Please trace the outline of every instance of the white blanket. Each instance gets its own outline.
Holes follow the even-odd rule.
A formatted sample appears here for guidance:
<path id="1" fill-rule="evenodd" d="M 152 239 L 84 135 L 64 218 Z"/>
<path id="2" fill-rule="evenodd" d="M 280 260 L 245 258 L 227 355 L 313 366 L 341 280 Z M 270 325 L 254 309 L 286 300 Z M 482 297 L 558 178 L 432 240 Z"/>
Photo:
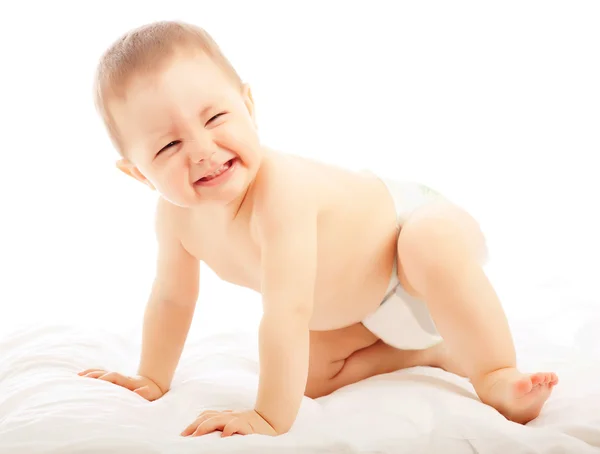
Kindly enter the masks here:
<path id="1" fill-rule="evenodd" d="M 124 389 L 108 383 L 76 376 L 76 372 L 94 365 L 127 373 L 135 371 L 139 353 L 139 340 L 134 336 L 121 336 L 108 332 L 86 332 L 85 327 L 53 326 L 24 329 L 2 337 L 0 343 L 0 452 L 13 454 L 60 453 L 195 453 L 199 452 L 290 453 L 474 453 L 583 453 L 600 451 L 600 352 L 599 316 L 593 317 L 597 303 L 579 298 L 573 293 L 547 288 L 532 290 L 531 294 L 519 292 L 522 304 L 534 294 L 547 299 L 546 312 L 511 318 L 521 365 L 528 370 L 553 370 L 559 373 L 561 380 L 539 418 L 525 426 L 508 422 L 494 410 L 479 402 L 468 381 L 438 369 L 414 368 L 370 379 L 342 389 L 327 397 L 316 400 L 305 398 L 297 421 L 290 433 L 276 438 L 253 436 L 221 439 L 219 433 L 197 438 L 183 438 L 178 435 L 203 409 L 245 408 L 252 405 L 256 390 L 258 369 L 255 336 L 222 334 L 192 341 L 187 345 L 170 392 L 153 404 Z M 564 306 L 571 306 L 571 319 L 565 317 Z"/>

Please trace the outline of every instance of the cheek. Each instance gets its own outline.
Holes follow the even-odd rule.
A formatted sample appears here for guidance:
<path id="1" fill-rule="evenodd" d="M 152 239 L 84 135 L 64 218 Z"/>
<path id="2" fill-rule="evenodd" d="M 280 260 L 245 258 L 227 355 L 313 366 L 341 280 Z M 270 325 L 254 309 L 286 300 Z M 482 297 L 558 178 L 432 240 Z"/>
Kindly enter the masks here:
<path id="1" fill-rule="evenodd" d="M 160 170 L 157 180 L 160 185 L 161 189 L 170 193 L 176 192 L 180 192 L 188 181 L 188 174 L 181 160 L 173 157 L 171 162 Z"/>
<path id="2" fill-rule="evenodd" d="M 232 151 L 239 155 L 243 161 L 251 160 L 257 149 L 260 145 L 259 139 L 256 131 L 251 123 L 241 122 L 231 123 L 223 126 L 218 132 L 216 138 L 221 147 Z"/>

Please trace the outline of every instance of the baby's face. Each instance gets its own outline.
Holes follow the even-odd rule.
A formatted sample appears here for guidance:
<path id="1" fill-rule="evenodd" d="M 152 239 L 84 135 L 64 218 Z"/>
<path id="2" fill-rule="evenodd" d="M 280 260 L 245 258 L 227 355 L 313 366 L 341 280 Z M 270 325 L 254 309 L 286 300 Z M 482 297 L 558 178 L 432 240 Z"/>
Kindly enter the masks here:
<path id="1" fill-rule="evenodd" d="M 124 152 L 131 166 L 136 167 L 140 174 L 168 200 L 179 206 L 190 207 L 206 201 L 228 203 L 242 196 L 255 176 L 260 163 L 262 151 L 254 120 L 254 108 L 251 95 L 247 85 L 240 91 L 209 58 L 203 55 L 176 57 L 165 70 L 151 77 L 139 77 L 128 88 L 125 99 L 111 104 L 110 110 L 122 141 Z"/>

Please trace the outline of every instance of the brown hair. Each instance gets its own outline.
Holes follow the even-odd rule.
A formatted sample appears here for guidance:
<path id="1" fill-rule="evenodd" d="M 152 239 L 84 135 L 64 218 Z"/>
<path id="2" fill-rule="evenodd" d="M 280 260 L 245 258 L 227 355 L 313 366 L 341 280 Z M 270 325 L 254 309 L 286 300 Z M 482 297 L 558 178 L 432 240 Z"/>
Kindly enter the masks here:
<path id="1" fill-rule="evenodd" d="M 106 127 L 113 144 L 122 155 L 123 151 L 117 130 L 108 108 L 109 101 L 124 97 L 127 86 L 134 76 L 151 73 L 159 70 L 179 51 L 194 51 L 204 53 L 229 77 L 236 86 L 242 87 L 241 78 L 210 35 L 203 29 L 197 26 L 179 21 L 158 21 L 130 30 L 113 43 L 103 54 L 98 65 L 94 81 L 94 97 L 95 105 Z"/>

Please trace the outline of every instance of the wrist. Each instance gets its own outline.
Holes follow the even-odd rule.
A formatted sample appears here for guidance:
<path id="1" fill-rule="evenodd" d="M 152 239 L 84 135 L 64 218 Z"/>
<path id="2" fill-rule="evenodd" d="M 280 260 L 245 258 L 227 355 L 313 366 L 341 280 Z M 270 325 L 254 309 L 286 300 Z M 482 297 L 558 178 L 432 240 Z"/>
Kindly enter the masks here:
<path id="1" fill-rule="evenodd" d="M 274 432 L 279 435 L 285 432 L 278 430 L 276 425 L 271 421 L 271 419 L 266 416 L 263 411 L 255 407 L 253 410 L 261 419 L 265 421 L 265 423 L 269 425 Z"/>
<path id="2" fill-rule="evenodd" d="M 162 380 L 157 378 L 157 374 L 153 374 L 146 371 L 141 367 L 137 370 L 137 375 L 146 379 L 150 381 L 160 390 L 161 394 L 166 394 L 169 390 L 170 386 L 170 382 L 164 379 Z"/>
<path id="3" fill-rule="evenodd" d="M 279 434 L 286 433 L 292 426 L 296 418 L 303 399 L 308 375 L 309 331 L 308 326 L 300 321 L 290 321 L 290 323 L 264 323 L 260 338 L 260 371 L 258 392 L 254 410 L 259 415 Z"/>

